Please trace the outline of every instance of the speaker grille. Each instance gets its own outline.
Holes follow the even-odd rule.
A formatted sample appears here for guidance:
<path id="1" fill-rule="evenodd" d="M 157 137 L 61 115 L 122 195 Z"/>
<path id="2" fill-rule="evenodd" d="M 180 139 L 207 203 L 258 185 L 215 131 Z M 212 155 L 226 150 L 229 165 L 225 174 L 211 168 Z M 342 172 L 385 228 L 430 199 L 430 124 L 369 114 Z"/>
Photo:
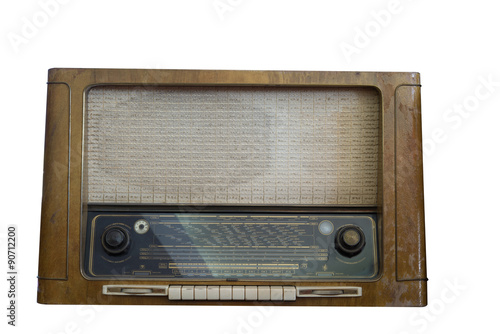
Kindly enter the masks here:
<path id="1" fill-rule="evenodd" d="M 84 165 L 84 195 L 88 202 L 129 203 L 150 204 L 154 203 L 175 204 L 365 205 L 376 205 L 380 105 L 378 92 L 373 88 L 234 87 L 96 86 L 90 89 L 86 94 Z"/>

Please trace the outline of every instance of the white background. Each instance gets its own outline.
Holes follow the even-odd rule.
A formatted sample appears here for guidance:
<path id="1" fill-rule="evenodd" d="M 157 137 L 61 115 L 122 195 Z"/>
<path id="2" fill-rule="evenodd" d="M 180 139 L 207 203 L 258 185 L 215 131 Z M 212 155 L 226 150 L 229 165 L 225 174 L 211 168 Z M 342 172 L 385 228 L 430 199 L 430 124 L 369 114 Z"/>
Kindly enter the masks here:
<path id="1" fill-rule="evenodd" d="M 499 45 L 500 17 L 492 0 L 460 1 L 401 0 L 395 8 L 388 0 L 340 1 L 199 0 L 195 1 L 142 0 L 134 1 L 59 0 L 57 7 L 42 5 L 50 0 L 2 1 L 0 9 L 1 34 L 0 125 L 0 248 L 0 315 L 2 332 L 61 333 L 192 333 L 268 333 L 272 332 L 327 333 L 346 331 L 357 333 L 441 333 L 445 330 L 492 333 L 498 330 L 499 219 L 497 212 L 499 189 L 500 92 Z M 124 68 L 376 71 L 416 71 L 421 73 L 424 138 L 426 142 L 425 169 L 426 223 L 429 286 L 429 306 L 425 308 L 297 308 L 211 307 L 55 306 L 37 305 L 36 298 L 40 205 L 41 201 L 47 70 L 52 67 L 101 67 Z M 6 232 L 8 223 L 18 224 L 19 266 L 18 299 L 18 328 L 7 327 Z M 347 58 L 340 47 L 348 44 L 356 48 L 356 52 Z M 225 12 L 219 14 L 214 5 L 227 5 Z M 377 24 L 374 13 L 386 13 L 380 16 Z M 484 85 L 489 79 L 494 85 Z"/>

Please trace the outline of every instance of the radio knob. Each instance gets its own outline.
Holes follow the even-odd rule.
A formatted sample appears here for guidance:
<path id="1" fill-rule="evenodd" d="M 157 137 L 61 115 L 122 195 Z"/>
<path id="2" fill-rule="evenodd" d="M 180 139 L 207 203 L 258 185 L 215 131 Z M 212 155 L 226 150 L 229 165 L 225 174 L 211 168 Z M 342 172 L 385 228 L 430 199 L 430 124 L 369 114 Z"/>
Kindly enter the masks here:
<path id="1" fill-rule="evenodd" d="M 352 257 L 357 255 L 361 252 L 364 247 L 366 243 L 364 234 L 360 228 L 356 226 L 342 226 L 338 231 L 335 238 L 335 247 L 339 253 L 347 257 Z"/>
<path id="2" fill-rule="evenodd" d="M 120 227 L 114 227 L 105 231 L 102 236 L 102 244 L 106 252 L 112 255 L 117 255 L 127 250 L 130 243 L 130 239 L 129 235 L 127 231 Z"/>

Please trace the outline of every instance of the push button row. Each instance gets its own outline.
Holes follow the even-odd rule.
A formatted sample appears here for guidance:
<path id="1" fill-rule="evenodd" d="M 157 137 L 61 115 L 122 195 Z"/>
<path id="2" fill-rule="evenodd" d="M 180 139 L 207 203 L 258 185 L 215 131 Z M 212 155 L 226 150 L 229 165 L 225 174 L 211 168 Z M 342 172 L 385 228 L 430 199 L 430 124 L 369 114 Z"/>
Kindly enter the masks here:
<path id="1" fill-rule="evenodd" d="M 168 296 L 169 300 L 210 300 L 233 301 L 244 300 L 249 301 L 253 300 L 264 301 L 296 301 L 296 288 L 293 286 L 204 286 L 182 285 L 170 285 L 168 289 Z"/>
<path id="2" fill-rule="evenodd" d="M 249 286 L 187 285 L 104 285 L 101 292 L 105 295 L 138 296 L 167 296 L 171 300 L 192 300 L 201 301 L 205 300 L 238 301 L 294 301 L 300 297 L 328 298 L 349 297 L 362 297 L 362 288 L 353 286 Z"/>

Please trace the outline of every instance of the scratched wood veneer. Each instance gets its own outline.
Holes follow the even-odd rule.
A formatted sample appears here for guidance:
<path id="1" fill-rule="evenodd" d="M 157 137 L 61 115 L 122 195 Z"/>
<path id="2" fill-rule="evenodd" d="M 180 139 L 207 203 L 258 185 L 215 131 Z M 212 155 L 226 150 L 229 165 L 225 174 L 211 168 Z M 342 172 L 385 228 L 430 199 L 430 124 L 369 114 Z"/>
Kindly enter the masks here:
<path id="1" fill-rule="evenodd" d="M 102 287 L 107 284 L 162 285 L 180 283 L 166 280 L 87 280 L 82 274 L 82 193 L 82 142 L 86 91 L 94 85 L 118 85 L 235 86 L 288 87 L 374 87 L 380 98 L 380 133 L 376 211 L 378 215 L 379 274 L 375 280 L 368 281 L 358 280 L 325 282 L 283 281 L 256 282 L 198 281 L 185 283 L 199 285 L 239 285 L 354 286 L 362 288 L 362 296 L 350 298 L 298 298 L 293 302 L 273 302 L 274 305 L 299 306 L 421 306 L 427 305 L 427 283 L 425 241 L 420 92 L 420 78 L 418 73 L 259 71 L 258 71 L 105 69 L 50 69 L 48 79 L 47 112 L 38 282 L 38 302 L 46 304 L 82 304 L 253 305 L 270 302 L 221 301 L 172 301 L 165 297 L 127 296 L 111 296 L 102 294 Z M 356 207 L 339 207 L 337 212 L 356 212 Z"/>

